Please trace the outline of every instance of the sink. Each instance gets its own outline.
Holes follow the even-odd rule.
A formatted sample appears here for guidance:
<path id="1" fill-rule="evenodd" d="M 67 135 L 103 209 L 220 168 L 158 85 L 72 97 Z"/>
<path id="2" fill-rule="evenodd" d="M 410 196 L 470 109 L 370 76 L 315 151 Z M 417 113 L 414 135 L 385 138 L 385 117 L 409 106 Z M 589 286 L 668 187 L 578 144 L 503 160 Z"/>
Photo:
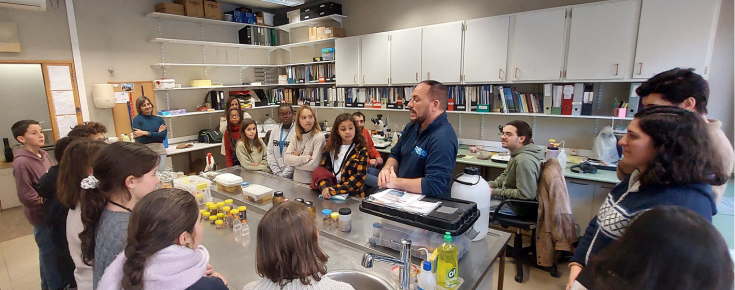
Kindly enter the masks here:
<path id="1" fill-rule="evenodd" d="M 326 276 L 334 280 L 349 284 L 355 288 L 355 290 L 395 290 L 395 288 L 386 280 L 380 277 L 370 273 L 352 270 L 339 270 L 337 271 L 327 273 Z"/>

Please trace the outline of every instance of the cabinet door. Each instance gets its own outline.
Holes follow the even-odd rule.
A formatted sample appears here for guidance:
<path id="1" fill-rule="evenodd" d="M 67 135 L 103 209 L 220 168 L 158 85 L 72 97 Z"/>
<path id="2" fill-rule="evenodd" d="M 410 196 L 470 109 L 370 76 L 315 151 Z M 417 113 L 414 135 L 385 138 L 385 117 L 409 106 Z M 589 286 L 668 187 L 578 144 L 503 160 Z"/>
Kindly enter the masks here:
<path id="1" fill-rule="evenodd" d="M 455 22 L 445 24 L 428 26 L 422 29 L 422 60 L 421 64 L 422 70 L 422 79 L 426 80 L 430 79 L 445 83 L 459 83 L 461 75 L 462 47 L 462 22 Z"/>
<path id="2" fill-rule="evenodd" d="M 719 14 L 720 0 L 643 0 L 639 26 L 637 47 L 633 72 L 633 78 L 647 79 L 661 72 L 677 67 L 691 67 L 706 78 L 709 72 L 708 68 L 714 43 L 715 31 Z"/>
<path id="3" fill-rule="evenodd" d="M 421 78 L 419 75 L 421 72 L 421 57 L 422 49 L 421 44 L 422 32 L 420 27 L 415 29 L 411 29 L 392 32 L 390 40 L 390 75 L 392 84 L 417 84 Z"/>
<path id="4" fill-rule="evenodd" d="M 361 40 L 361 73 L 362 75 L 360 80 L 361 84 L 370 85 L 388 85 L 389 72 L 388 68 L 390 44 L 389 41 L 389 34 L 385 33 L 375 34 L 360 36 Z"/>
<path id="5" fill-rule="evenodd" d="M 568 192 L 575 224 L 577 224 L 582 234 L 587 226 L 594 215 L 592 208 L 593 194 L 595 189 L 595 185 L 593 182 L 569 178 L 567 181 Z M 598 208 L 594 210 L 600 209 Z"/>
<path id="6" fill-rule="evenodd" d="M 565 22 L 566 8 L 559 8 L 534 12 L 524 13 L 514 16 L 514 29 L 511 52 L 511 65 L 508 73 L 510 81 L 552 81 L 561 79 L 562 61 L 564 53 L 565 33 Z"/>
<path id="7" fill-rule="evenodd" d="M 466 26 L 464 44 L 464 81 L 467 83 L 481 83 L 505 81 L 506 75 L 509 30 L 510 16 L 498 16 L 466 21 Z"/>
<path id="8" fill-rule="evenodd" d="M 577 80 L 620 79 L 629 78 L 635 47 L 635 43 L 638 15 L 638 2 L 633 0 L 586 5 L 572 8 L 571 24 L 567 64 L 566 79 Z"/>
<path id="9" fill-rule="evenodd" d="M 336 85 L 358 85 L 359 67 L 360 37 L 348 37 L 346 38 L 339 38 L 335 39 L 335 67 Z"/>

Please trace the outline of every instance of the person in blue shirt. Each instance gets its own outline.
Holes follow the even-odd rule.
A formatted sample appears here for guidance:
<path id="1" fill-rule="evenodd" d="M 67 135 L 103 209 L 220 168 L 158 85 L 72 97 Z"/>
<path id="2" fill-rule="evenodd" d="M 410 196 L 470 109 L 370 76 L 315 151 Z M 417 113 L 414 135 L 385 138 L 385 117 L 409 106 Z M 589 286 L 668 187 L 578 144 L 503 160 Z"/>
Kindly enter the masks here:
<path id="1" fill-rule="evenodd" d="M 132 134 L 136 142 L 139 143 L 144 144 L 155 152 L 160 156 L 160 161 L 158 164 L 158 171 L 161 172 L 166 168 L 166 160 L 167 154 L 163 142 L 167 135 L 167 130 L 164 119 L 158 116 L 154 115 L 154 108 L 149 98 L 145 96 L 141 96 L 136 101 L 136 108 L 138 115 L 134 117 L 132 126 L 133 130 Z"/>
<path id="2" fill-rule="evenodd" d="M 407 125 L 396 145 L 392 148 L 388 159 L 378 177 L 378 187 L 397 189 L 429 196 L 446 198 L 450 197 L 450 184 L 458 150 L 458 140 L 452 125 L 448 122 L 446 110 L 448 106 L 448 88 L 439 82 L 431 80 L 421 82 L 415 87 L 408 105 L 411 123 Z"/>

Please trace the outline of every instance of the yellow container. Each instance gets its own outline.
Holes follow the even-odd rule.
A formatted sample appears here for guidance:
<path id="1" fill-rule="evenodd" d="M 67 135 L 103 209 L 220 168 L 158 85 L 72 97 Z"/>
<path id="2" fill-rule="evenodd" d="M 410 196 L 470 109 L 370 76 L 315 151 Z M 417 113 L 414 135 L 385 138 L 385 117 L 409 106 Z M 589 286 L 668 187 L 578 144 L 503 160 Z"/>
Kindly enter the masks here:
<path id="1" fill-rule="evenodd" d="M 193 87 L 208 87 L 212 86 L 212 81 L 210 80 L 191 80 L 190 82 L 190 86 Z"/>

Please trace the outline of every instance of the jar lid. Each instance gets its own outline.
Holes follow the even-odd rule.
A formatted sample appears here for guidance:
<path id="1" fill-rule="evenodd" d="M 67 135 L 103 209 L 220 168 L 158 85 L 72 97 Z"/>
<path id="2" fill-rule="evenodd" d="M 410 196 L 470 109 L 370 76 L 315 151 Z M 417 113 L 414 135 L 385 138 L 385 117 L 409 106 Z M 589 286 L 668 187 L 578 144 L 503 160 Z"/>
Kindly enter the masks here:
<path id="1" fill-rule="evenodd" d="M 218 219 L 217 218 L 216 216 L 210 216 L 209 219 L 210 221 L 214 221 Z"/>
<path id="2" fill-rule="evenodd" d="M 217 217 L 220 218 L 224 217 L 224 214 L 223 213 L 219 213 L 218 212 Z"/>
<path id="3" fill-rule="evenodd" d="M 208 208 L 211 210 L 213 210 L 217 208 L 217 205 L 211 204 L 213 205 L 209 205 Z"/>
<path id="4" fill-rule="evenodd" d="M 225 204 L 225 202 L 217 202 L 216 206 L 217 205 L 219 207 L 226 205 Z"/>
<path id="5" fill-rule="evenodd" d="M 206 218 L 207 218 L 211 215 L 210 212 L 205 212 L 201 214 Z"/>
<path id="6" fill-rule="evenodd" d="M 203 209 L 199 211 L 201 212 L 199 213 L 203 213 L 202 214 L 208 211 Z"/>
<path id="7" fill-rule="evenodd" d="M 329 215 L 333 218 L 338 218 L 340 214 L 336 212 L 333 212 Z"/>
<path id="8" fill-rule="evenodd" d="M 323 211 L 322 209 L 322 214 L 326 216 L 327 216 L 331 215 L 332 211 L 331 209 L 324 209 Z"/>
<path id="9" fill-rule="evenodd" d="M 224 206 L 223 209 L 223 211 L 228 212 L 232 209 L 231 208 L 230 206 Z"/>
<path id="10" fill-rule="evenodd" d="M 223 202 L 225 202 L 225 204 L 232 204 L 233 202 L 233 200 L 231 199 L 227 199 Z"/>
<path id="11" fill-rule="evenodd" d="M 305 201 L 304 204 L 308 207 L 313 207 L 313 202 L 309 201 Z"/>
<path id="12" fill-rule="evenodd" d="M 339 215 L 350 215 L 351 213 L 351 209 L 349 208 L 340 208 L 339 211 Z"/>
<path id="13" fill-rule="evenodd" d="M 204 195 L 202 194 L 198 194 L 197 193 L 196 198 L 203 198 Z"/>
<path id="14" fill-rule="evenodd" d="M 281 197 L 283 196 L 283 192 L 281 191 L 275 191 L 273 194 L 274 197 Z"/>
<path id="15" fill-rule="evenodd" d="M 222 225 L 223 223 L 223 221 L 221 220 L 216 220 L 215 223 L 217 225 Z"/>
<path id="16" fill-rule="evenodd" d="M 294 201 L 302 203 L 304 203 L 304 199 L 302 198 L 296 198 Z"/>
<path id="17" fill-rule="evenodd" d="M 239 214 L 239 210 L 237 209 L 232 209 L 231 211 L 230 209 L 230 213 L 234 215 Z"/>
<path id="18" fill-rule="evenodd" d="M 215 203 L 213 202 L 209 202 L 205 203 L 206 206 L 215 205 Z"/>
<path id="19" fill-rule="evenodd" d="M 238 209 L 240 211 L 245 211 L 246 210 L 246 206 L 239 206 Z"/>
<path id="20" fill-rule="evenodd" d="M 380 222 L 377 222 L 373 223 L 373 228 L 382 228 L 382 224 Z"/>

